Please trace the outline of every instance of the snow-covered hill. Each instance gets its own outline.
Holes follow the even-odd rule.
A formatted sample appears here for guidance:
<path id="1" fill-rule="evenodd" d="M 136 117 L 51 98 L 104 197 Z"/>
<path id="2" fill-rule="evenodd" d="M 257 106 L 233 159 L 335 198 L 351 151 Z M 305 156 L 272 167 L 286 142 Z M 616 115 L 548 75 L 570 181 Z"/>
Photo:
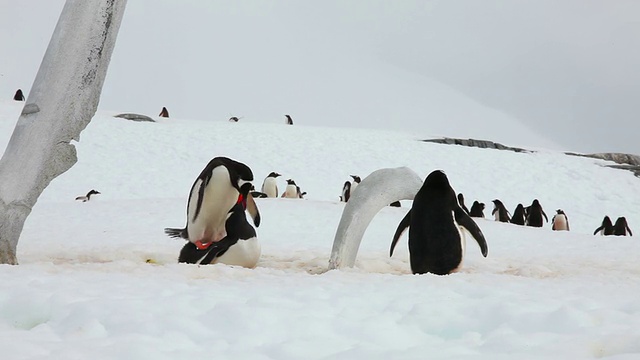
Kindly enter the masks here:
<path id="1" fill-rule="evenodd" d="M 640 244 L 635 237 L 603 237 L 590 235 L 605 215 L 626 216 L 633 231 L 640 225 L 640 180 L 629 172 L 604 167 L 605 161 L 568 156 L 552 151 L 521 153 L 424 143 L 422 134 L 375 130 L 343 129 L 244 121 L 238 122 L 160 118 L 157 123 L 138 123 L 112 117 L 114 113 L 98 112 L 77 144 L 79 161 L 71 170 L 54 180 L 40 198 L 27 221 L 18 248 L 19 266 L 0 266 L 0 347 L 9 359 L 79 358 L 112 359 L 166 359 L 208 357 L 227 359 L 462 358 L 510 359 L 573 358 L 636 358 L 640 353 L 639 261 Z M 337 201 L 343 183 L 352 173 L 364 177 L 378 168 L 408 166 L 423 177 L 435 169 L 444 169 L 456 191 L 464 193 L 469 206 L 476 199 L 487 204 L 487 216 L 494 198 L 501 199 L 510 210 L 538 198 L 549 217 L 560 207 L 568 214 L 572 232 L 552 232 L 549 226 L 531 229 L 478 218 L 489 246 L 489 257 L 483 258 L 476 244 L 470 240 L 462 272 L 447 276 L 411 276 L 405 236 L 390 259 L 387 253 L 395 228 L 410 206 L 382 209 L 366 231 L 355 268 L 326 272 L 333 238 L 344 204 Z M 309 193 L 306 200 L 257 199 L 264 220 L 257 231 L 264 252 L 256 270 L 217 265 L 200 267 L 175 263 L 182 242 L 163 235 L 163 227 L 184 225 L 187 194 L 194 179 L 211 158 L 222 155 L 241 161 L 252 167 L 258 188 L 269 171 L 279 171 L 281 188 L 290 177 Z M 0 149 L 5 147 L 24 103 L 0 102 Z M 93 188 L 103 193 L 85 204 L 72 200 Z"/>

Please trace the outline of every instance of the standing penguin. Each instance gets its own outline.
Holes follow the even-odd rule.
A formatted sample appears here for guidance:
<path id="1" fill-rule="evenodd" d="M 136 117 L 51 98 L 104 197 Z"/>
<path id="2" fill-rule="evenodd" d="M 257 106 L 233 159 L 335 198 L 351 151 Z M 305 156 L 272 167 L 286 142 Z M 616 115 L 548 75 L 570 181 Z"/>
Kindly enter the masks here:
<path id="1" fill-rule="evenodd" d="M 457 271 L 462 263 L 465 250 L 465 238 L 460 227 L 464 227 L 476 240 L 480 246 L 483 256 L 487 256 L 488 251 L 486 242 L 481 230 L 468 214 L 463 211 L 458 204 L 456 194 L 450 185 L 444 172 L 437 170 L 429 174 L 421 188 L 415 196 L 412 207 L 397 227 L 390 250 L 392 256 L 395 245 L 402 234 L 409 226 L 409 248 L 411 269 L 414 274 L 433 273 L 439 275 L 445 275 Z"/>
<path id="2" fill-rule="evenodd" d="M 247 207 L 256 206 L 251 195 L 245 196 L 242 193 L 238 198 L 237 202 L 229 211 L 225 222 L 226 236 L 205 249 L 199 249 L 193 242 L 187 242 L 181 251 L 178 260 L 180 263 L 201 264 L 212 264 L 219 263 L 254 268 L 259 260 L 261 252 L 261 248 L 257 238 L 255 229 L 249 223 L 246 218 L 245 211 Z"/>
<path id="3" fill-rule="evenodd" d="M 271 172 L 264 180 L 262 185 L 261 192 L 267 195 L 267 197 L 277 197 L 279 192 L 278 191 L 277 183 L 276 178 L 282 175 L 276 172 Z"/>
<path id="4" fill-rule="evenodd" d="M 285 115 L 286 119 L 286 124 L 289 125 L 293 125 L 293 121 L 290 115 Z"/>
<path id="5" fill-rule="evenodd" d="M 469 215 L 472 217 L 477 217 L 484 218 L 484 213 L 483 213 L 485 206 L 485 204 L 477 201 L 474 201 L 470 210 Z"/>
<path id="6" fill-rule="evenodd" d="M 360 184 L 361 180 L 361 179 L 359 176 L 355 175 L 350 175 L 350 176 L 353 180 L 352 184 L 351 185 L 351 193 L 352 195 L 358 185 Z"/>
<path id="7" fill-rule="evenodd" d="M 625 217 L 619 217 L 616 221 L 614 225 L 614 231 L 613 235 L 620 236 L 625 236 L 627 235 L 632 236 L 632 233 L 628 225 L 627 221 Z"/>
<path id="8" fill-rule="evenodd" d="M 340 201 L 342 202 L 346 202 L 349 200 L 351 191 L 351 182 L 349 181 L 345 181 L 345 182 L 342 189 L 342 193 L 340 197 Z"/>
<path id="9" fill-rule="evenodd" d="M 510 222 L 510 215 L 508 211 L 504 205 L 500 200 L 496 199 L 492 201 L 494 204 L 494 208 L 492 211 L 492 215 L 494 215 L 495 221 L 506 222 Z"/>
<path id="10" fill-rule="evenodd" d="M 542 217 L 544 216 L 545 221 L 548 222 L 547 216 L 543 210 L 538 200 L 534 199 L 531 205 L 527 208 L 526 215 L 527 213 L 526 222 L 526 226 L 538 227 L 543 227 Z"/>
<path id="11" fill-rule="evenodd" d="M 167 108 L 165 107 L 163 107 L 159 115 L 159 117 L 162 117 L 169 118 L 169 114 Z"/>
<path id="12" fill-rule="evenodd" d="M 592 235 L 596 235 L 596 233 L 600 232 L 600 235 L 606 236 L 615 234 L 614 233 L 614 227 L 612 222 L 608 215 L 603 218 L 603 220 L 601 226 L 596 229 Z"/>
<path id="13" fill-rule="evenodd" d="M 252 187 L 253 174 L 250 168 L 244 164 L 225 157 L 216 157 L 210 161 L 193 183 L 187 205 L 187 223 L 184 229 L 172 228 L 165 228 L 165 233 L 171 237 L 180 237 L 188 240 L 196 245 L 198 249 L 205 249 L 212 244 L 221 240 L 226 236 L 225 224 L 229 210 L 235 205 L 240 194 L 246 196 Z M 260 215 L 256 207 L 249 207 L 248 209 L 256 226 L 260 224 Z"/>
<path id="14" fill-rule="evenodd" d="M 461 208 L 468 214 L 470 213 L 468 208 L 465 205 L 464 201 L 464 197 L 462 193 L 459 193 L 457 196 L 458 202 Z"/>
<path id="15" fill-rule="evenodd" d="M 281 197 L 286 198 L 299 198 L 298 192 L 298 188 L 296 184 L 292 179 L 288 179 L 287 181 L 287 185 Z"/>
<path id="16" fill-rule="evenodd" d="M 513 215 L 511 218 L 511 223 L 514 224 L 524 226 L 525 224 L 525 211 L 524 206 L 520 203 L 519 203 L 514 211 Z"/>
<path id="17" fill-rule="evenodd" d="M 563 230 L 568 231 L 570 230 L 569 225 L 568 218 L 562 209 L 557 209 L 555 214 L 552 219 L 552 230 L 558 231 L 562 231 Z"/>
<path id="18" fill-rule="evenodd" d="M 25 101 L 25 97 L 21 89 L 18 89 L 15 94 L 13 100 L 18 101 Z"/>

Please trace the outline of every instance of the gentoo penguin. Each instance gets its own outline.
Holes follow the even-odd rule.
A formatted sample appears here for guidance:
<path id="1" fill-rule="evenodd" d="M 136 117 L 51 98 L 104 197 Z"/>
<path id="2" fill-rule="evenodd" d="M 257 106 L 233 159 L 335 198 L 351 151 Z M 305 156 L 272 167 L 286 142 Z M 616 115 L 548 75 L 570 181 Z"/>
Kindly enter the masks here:
<path id="1" fill-rule="evenodd" d="M 297 186 L 295 182 L 291 179 L 287 179 L 287 185 L 281 197 L 286 198 L 299 198 Z"/>
<path id="2" fill-rule="evenodd" d="M 229 122 L 238 122 L 239 120 L 239 118 L 235 116 L 233 116 L 229 118 Z"/>
<path id="3" fill-rule="evenodd" d="M 351 178 L 352 176 L 353 181 L 351 185 L 351 193 L 352 195 L 358 185 L 360 184 L 361 180 L 361 179 L 359 176 L 355 175 L 350 175 Z"/>
<path id="4" fill-rule="evenodd" d="M 469 214 L 469 210 L 466 206 L 464 202 L 464 197 L 462 193 L 459 193 L 457 196 L 458 202 L 461 208 L 468 214 Z"/>
<path id="5" fill-rule="evenodd" d="M 596 235 L 596 233 L 600 232 L 600 235 L 606 236 L 615 234 L 614 233 L 614 227 L 611 220 L 608 215 L 603 218 L 603 220 L 601 226 L 596 229 L 592 235 Z"/>
<path id="6" fill-rule="evenodd" d="M 291 125 L 293 125 L 293 121 L 290 115 L 285 115 L 286 119 L 286 124 Z"/>
<path id="7" fill-rule="evenodd" d="M 159 117 L 164 117 L 169 118 L 169 114 L 167 108 L 165 107 L 163 107 L 159 115 Z"/>
<path id="8" fill-rule="evenodd" d="M 614 225 L 614 234 L 612 235 L 621 236 L 625 236 L 627 235 L 632 236 L 632 233 L 628 225 L 627 221 L 625 217 L 619 217 L 616 221 Z"/>
<path id="9" fill-rule="evenodd" d="M 165 228 L 165 233 L 171 237 L 181 237 L 193 243 L 200 249 L 205 249 L 213 243 L 221 240 L 226 236 L 225 223 L 229 211 L 236 203 L 239 195 L 247 196 L 252 186 L 253 174 L 250 168 L 244 164 L 225 157 L 216 157 L 210 161 L 193 183 L 191 188 L 187 205 L 187 223 L 184 229 L 170 228 Z M 248 203 L 248 210 L 251 215 L 255 225 L 259 227 L 260 215 L 255 204 Z"/>
<path id="10" fill-rule="evenodd" d="M 302 192 L 300 187 L 296 185 L 296 189 L 298 198 L 303 199 L 304 197 L 307 193 L 308 192 Z"/>
<path id="11" fill-rule="evenodd" d="M 532 203 L 526 210 L 526 214 L 527 214 L 525 223 L 527 226 L 538 227 L 543 227 L 542 217 L 544 216 L 545 222 L 549 222 L 546 214 L 543 210 L 538 200 L 534 199 Z"/>
<path id="12" fill-rule="evenodd" d="M 511 223 L 514 224 L 524 226 L 525 222 L 525 211 L 524 206 L 520 203 L 519 203 L 516 208 L 511 219 Z"/>
<path id="13" fill-rule="evenodd" d="M 496 199 L 492 201 L 494 205 L 494 209 L 492 211 L 492 215 L 494 215 L 495 221 L 506 222 L 510 222 L 510 214 L 504 205 L 500 200 Z"/>
<path id="14" fill-rule="evenodd" d="M 563 230 L 568 231 L 570 230 L 569 225 L 568 218 L 562 209 L 557 209 L 555 214 L 552 219 L 552 230 L 561 231 Z"/>
<path id="15" fill-rule="evenodd" d="M 340 199 L 342 202 L 346 202 L 349 200 L 351 191 L 351 182 L 349 181 L 345 181 L 345 182 L 342 189 L 342 196 L 341 194 Z"/>
<path id="16" fill-rule="evenodd" d="M 214 264 L 218 263 L 254 268 L 258 262 L 261 252 L 261 248 L 257 238 L 255 229 L 249 223 L 246 218 L 245 211 L 247 207 L 247 202 L 252 203 L 251 195 L 246 197 L 240 194 L 237 203 L 229 210 L 225 222 L 226 236 L 205 249 L 199 249 L 196 245 L 191 242 L 187 242 L 181 251 L 178 260 L 180 263 L 201 264 Z"/>
<path id="17" fill-rule="evenodd" d="M 485 204 L 477 201 L 474 201 L 470 210 L 469 215 L 472 217 L 477 217 L 484 218 L 484 213 L 483 213 L 485 206 Z"/>
<path id="18" fill-rule="evenodd" d="M 92 195 L 101 194 L 101 193 L 93 189 L 92 189 L 84 196 L 79 196 L 74 199 L 76 200 L 84 202 L 85 202 L 89 201 Z"/>
<path id="19" fill-rule="evenodd" d="M 390 202 L 389 206 L 394 207 L 401 207 L 401 202 L 399 201 L 395 201 L 391 203 Z"/>
<path id="20" fill-rule="evenodd" d="M 282 175 L 276 172 L 271 172 L 264 180 L 262 185 L 261 192 L 267 195 L 267 197 L 278 197 L 278 191 L 277 182 L 276 178 Z"/>
<path id="21" fill-rule="evenodd" d="M 13 100 L 18 101 L 25 101 L 25 98 L 21 89 L 18 89 L 15 94 Z"/>
<path id="22" fill-rule="evenodd" d="M 391 256 L 398 240 L 404 231 L 409 227 L 409 248 L 411 269 L 414 274 L 433 273 L 439 275 L 445 275 L 457 271 L 462 263 L 465 250 L 465 238 L 460 227 L 465 228 L 476 240 L 480 246 L 483 256 L 487 256 L 488 251 L 486 242 L 481 230 L 468 214 L 463 211 L 458 204 L 456 194 L 450 185 L 444 172 L 437 170 L 429 174 L 421 188 L 415 196 L 411 209 L 401 221 L 395 233 L 390 250 Z"/>

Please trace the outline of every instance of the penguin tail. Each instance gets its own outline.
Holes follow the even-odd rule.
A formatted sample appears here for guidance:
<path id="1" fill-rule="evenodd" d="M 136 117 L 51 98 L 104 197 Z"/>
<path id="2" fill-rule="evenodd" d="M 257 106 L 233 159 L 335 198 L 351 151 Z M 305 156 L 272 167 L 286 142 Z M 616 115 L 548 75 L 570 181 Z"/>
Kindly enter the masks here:
<path id="1" fill-rule="evenodd" d="M 188 235 L 187 230 L 186 228 L 182 229 L 174 228 L 165 228 L 164 230 L 165 234 L 172 238 L 179 238 L 188 239 Z"/>

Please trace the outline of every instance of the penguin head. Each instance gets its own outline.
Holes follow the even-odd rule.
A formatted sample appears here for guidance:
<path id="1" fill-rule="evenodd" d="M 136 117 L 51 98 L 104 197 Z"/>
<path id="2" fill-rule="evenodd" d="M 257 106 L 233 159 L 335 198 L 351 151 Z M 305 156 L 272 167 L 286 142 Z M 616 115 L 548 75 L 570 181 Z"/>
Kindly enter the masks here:
<path id="1" fill-rule="evenodd" d="M 496 199 L 492 200 L 492 201 L 496 207 L 501 206 L 502 206 L 502 202 L 500 200 Z"/>
<path id="2" fill-rule="evenodd" d="M 435 170 L 430 173 L 427 177 L 423 186 L 439 188 L 450 188 L 450 184 L 446 175 L 443 170 Z"/>
<path id="3" fill-rule="evenodd" d="M 557 209 L 556 212 L 558 214 L 565 214 L 563 210 L 561 209 Z"/>
<path id="4" fill-rule="evenodd" d="M 86 195 L 90 196 L 89 195 L 101 194 L 101 193 L 97 191 L 94 189 L 93 189 Z"/>
<path id="5" fill-rule="evenodd" d="M 605 216 L 603 219 L 603 224 L 608 225 L 612 225 L 612 222 L 609 216 Z"/>
<path id="6" fill-rule="evenodd" d="M 288 179 L 286 180 L 288 185 L 296 185 L 296 184 L 292 179 Z"/>
<path id="7" fill-rule="evenodd" d="M 352 177 L 355 183 L 359 183 L 361 182 L 361 178 L 359 176 L 355 175 L 350 175 L 350 177 Z"/>
<path id="8" fill-rule="evenodd" d="M 464 203 L 464 197 L 462 193 L 459 193 L 457 196 L 457 198 L 460 203 Z"/>
<path id="9" fill-rule="evenodd" d="M 539 199 L 534 199 L 532 203 L 532 206 L 540 206 L 540 204 L 538 200 Z"/>
<path id="10" fill-rule="evenodd" d="M 266 177 L 271 177 L 276 178 L 282 175 L 276 172 L 272 172 Z"/>

